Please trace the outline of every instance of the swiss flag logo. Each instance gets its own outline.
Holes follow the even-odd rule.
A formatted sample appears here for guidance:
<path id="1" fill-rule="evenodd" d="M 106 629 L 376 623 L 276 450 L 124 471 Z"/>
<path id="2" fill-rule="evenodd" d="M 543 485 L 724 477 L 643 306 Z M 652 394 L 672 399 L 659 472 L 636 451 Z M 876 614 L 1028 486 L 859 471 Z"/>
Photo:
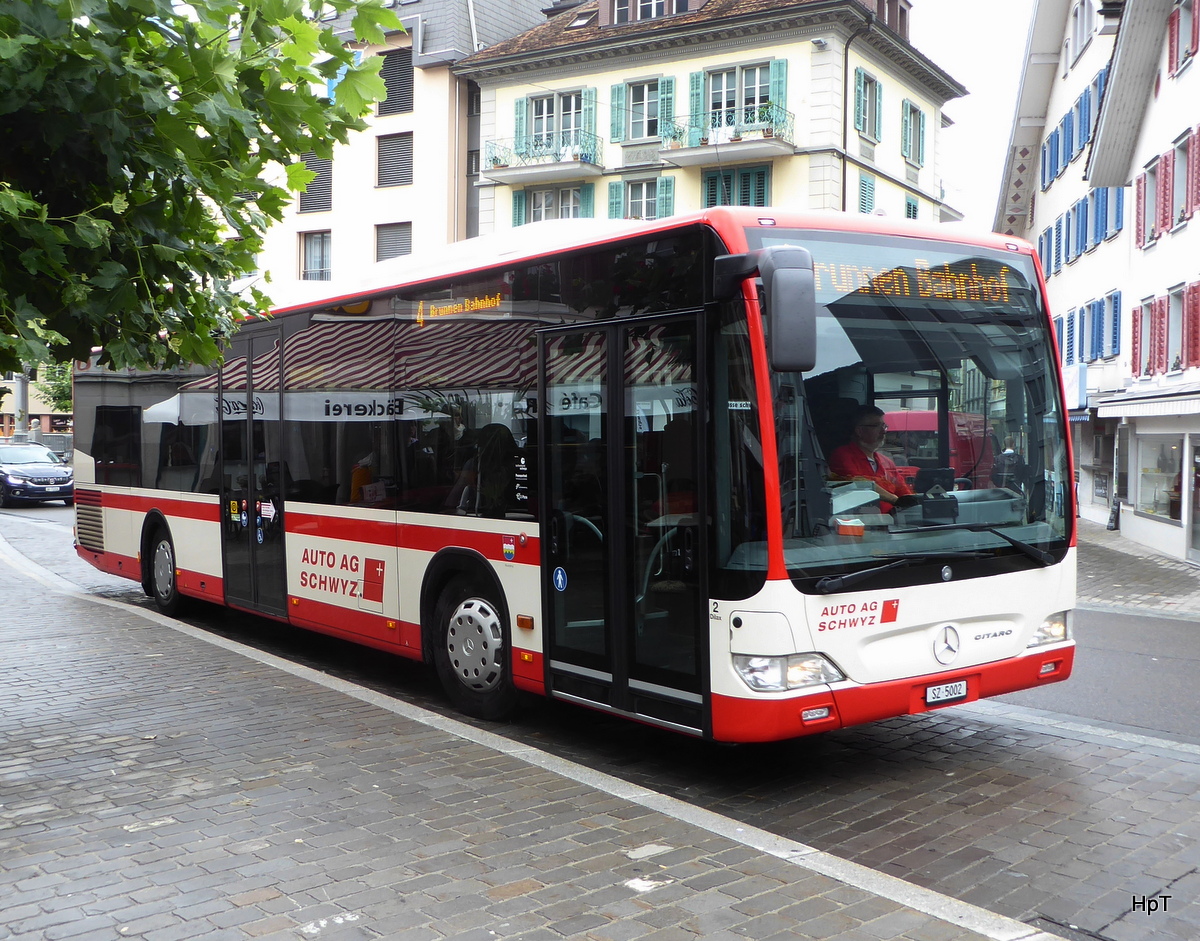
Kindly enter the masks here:
<path id="1" fill-rule="evenodd" d="M 362 599 L 371 602 L 383 602 L 384 582 L 386 570 L 385 561 L 366 558 L 364 565 L 364 576 L 362 586 Z"/>
<path id="2" fill-rule="evenodd" d="M 881 615 L 880 619 L 881 623 L 888 623 L 897 621 L 898 614 L 899 600 L 888 600 L 883 602 Z"/>

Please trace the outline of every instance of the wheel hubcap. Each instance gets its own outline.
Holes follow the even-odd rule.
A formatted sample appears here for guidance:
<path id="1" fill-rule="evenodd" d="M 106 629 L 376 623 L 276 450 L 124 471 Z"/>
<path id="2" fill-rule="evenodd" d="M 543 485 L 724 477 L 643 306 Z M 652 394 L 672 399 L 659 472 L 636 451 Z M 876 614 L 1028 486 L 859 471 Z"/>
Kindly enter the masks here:
<path id="1" fill-rule="evenodd" d="M 493 607 L 480 599 L 469 599 L 462 602 L 451 616 L 446 635 L 446 647 L 450 664 L 460 682 L 470 689 L 483 692 L 495 688 L 501 681 L 503 657 L 502 629 L 499 617 Z"/>
<path id="2" fill-rule="evenodd" d="M 153 568 L 155 589 L 160 598 L 167 598 L 172 594 L 174 587 L 174 567 L 170 543 L 162 541 L 156 545 Z"/>

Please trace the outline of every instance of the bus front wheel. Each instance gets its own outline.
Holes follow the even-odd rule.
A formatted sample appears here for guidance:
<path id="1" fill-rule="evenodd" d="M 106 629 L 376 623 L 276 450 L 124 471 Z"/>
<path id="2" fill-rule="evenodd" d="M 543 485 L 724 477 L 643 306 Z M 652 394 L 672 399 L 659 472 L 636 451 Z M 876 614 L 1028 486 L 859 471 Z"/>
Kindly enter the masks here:
<path id="1" fill-rule="evenodd" d="M 150 580 L 151 595 L 156 605 L 163 614 L 172 615 L 178 611 L 181 601 L 175 576 L 176 566 L 175 552 L 170 534 L 165 528 L 160 527 L 156 531 L 152 540 Z"/>
<path id="2" fill-rule="evenodd" d="M 453 704 L 461 711 L 476 718 L 498 720 L 511 715 L 517 705 L 517 692 L 512 682 L 509 658 L 509 636 L 501 609 L 485 592 L 478 591 L 467 578 L 459 576 L 451 580 L 441 594 L 435 612 L 437 632 L 433 657 L 440 682 Z"/>

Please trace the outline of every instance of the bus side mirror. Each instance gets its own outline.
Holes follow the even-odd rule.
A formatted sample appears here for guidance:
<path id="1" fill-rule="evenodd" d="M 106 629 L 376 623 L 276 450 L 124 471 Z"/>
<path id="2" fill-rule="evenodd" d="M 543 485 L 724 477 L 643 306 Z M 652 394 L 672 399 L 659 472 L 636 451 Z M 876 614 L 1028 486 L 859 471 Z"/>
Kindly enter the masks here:
<path id="1" fill-rule="evenodd" d="M 729 300 L 737 295 L 741 281 L 758 271 L 763 287 L 762 301 L 766 322 L 768 361 L 775 371 L 806 371 L 814 368 L 816 355 L 816 315 L 815 284 L 811 253 L 798 246 L 774 246 L 740 255 L 720 256 L 714 260 L 713 292 L 717 300 Z"/>

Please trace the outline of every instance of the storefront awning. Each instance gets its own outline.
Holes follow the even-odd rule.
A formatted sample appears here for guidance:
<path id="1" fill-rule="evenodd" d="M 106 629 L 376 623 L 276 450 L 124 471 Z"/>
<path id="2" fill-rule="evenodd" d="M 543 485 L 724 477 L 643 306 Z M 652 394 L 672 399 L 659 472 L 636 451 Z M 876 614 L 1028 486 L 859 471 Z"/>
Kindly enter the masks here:
<path id="1" fill-rule="evenodd" d="M 1128 392 L 1124 395 L 1107 398 L 1097 403 L 1097 417 L 1103 418 L 1146 417 L 1167 417 L 1200 414 L 1200 383 L 1189 383 L 1166 391 L 1160 388 L 1138 392 Z"/>

